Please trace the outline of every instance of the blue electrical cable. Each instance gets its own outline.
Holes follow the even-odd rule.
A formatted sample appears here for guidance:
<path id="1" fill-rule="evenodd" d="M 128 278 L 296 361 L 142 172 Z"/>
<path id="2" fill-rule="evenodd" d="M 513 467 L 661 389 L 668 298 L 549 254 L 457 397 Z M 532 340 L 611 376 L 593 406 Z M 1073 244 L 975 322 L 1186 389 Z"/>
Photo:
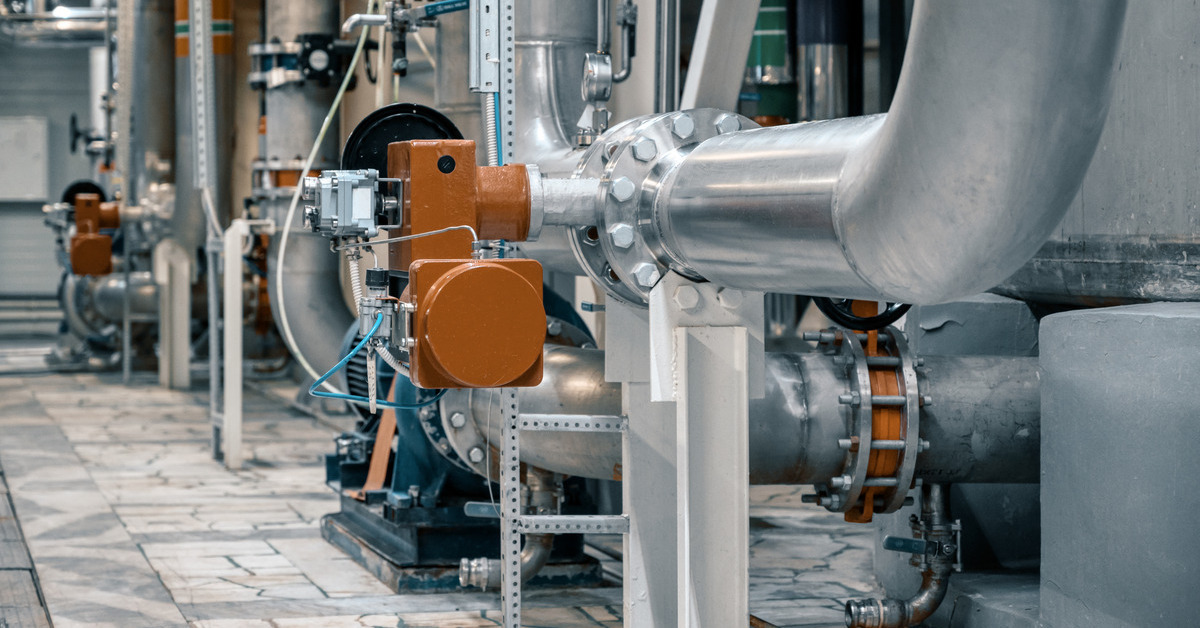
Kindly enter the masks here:
<path id="1" fill-rule="evenodd" d="M 369 404 L 370 400 L 362 396 L 322 391 L 317 389 L 334 374 L 345 367 L 352 358 L 362 349 L 378 330 L 382 323 L 383 315 L 378 315 L 374 324 L 370 330 L 358 344 L 337 364 L 313 383 L 309 390 L 309 394 L 316 397 L 337 399 Z M 383 400 L 377 400 L 376 404 L 383 407 L 408 410 L 421 408 L 433 404 L 442 398 L 446 393 L 447 389 L 440 389 L 435 396 L 430 399 L 414 404 L 401 404 Z"/>
<path id="2" fill-rule="evenodd" d="M 444 0 L 442 1 L 425 5 L 424 9 L 426 17 L 432 17 L 444 14 L 468 9 L 469 5 L 469 0 Z"/>

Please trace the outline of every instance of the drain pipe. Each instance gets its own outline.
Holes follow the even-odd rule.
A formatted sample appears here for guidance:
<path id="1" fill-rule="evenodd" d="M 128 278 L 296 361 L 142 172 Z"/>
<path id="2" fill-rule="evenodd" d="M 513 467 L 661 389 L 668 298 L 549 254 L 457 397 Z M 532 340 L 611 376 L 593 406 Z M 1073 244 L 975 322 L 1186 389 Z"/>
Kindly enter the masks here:
<path id="1" fill-rule="evenodd" d="M 528 492 L 530 510 L 536 515 L 553 514 L 558 512 L 562 491 L 561 475 L 529 466 L 525 487 Z M 460 562 L 459 579 L 461 587 L 477 587 L 485 590 L 500 590 L 503 563 L 499 559 L 483 558 L 468 559 L 464 557 Z M 523 584 L 540 572 L 549 559 L 553 544 L 553 534 L 530 534 L 525 536 L 525 543 L 520 555 L 520 575 Z"/>
<path id="2" fill-rule="evenodd" d="M 948 517 L 947 494 L 946 488 L 940 484 L 925 484 L 922 491 L 922 520 L 926 550 L 921 588 L 915 596 L 906 600 L 891 598 L 880 600 L 873 599 L 851 600 L 845 604 L 845 624 L 850 628 L 902 628 L 918 625 L 934 613 L 946 595 L 950 575 L 954 568 L 957 553 L 952 522 Z"/>

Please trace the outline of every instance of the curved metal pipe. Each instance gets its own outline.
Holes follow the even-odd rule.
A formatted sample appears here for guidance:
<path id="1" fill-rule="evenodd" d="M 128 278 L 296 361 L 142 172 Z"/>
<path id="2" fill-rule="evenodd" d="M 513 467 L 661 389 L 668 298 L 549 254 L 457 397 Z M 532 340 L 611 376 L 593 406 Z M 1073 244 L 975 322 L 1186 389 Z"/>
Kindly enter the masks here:
<path id="1" fill-rule="evenodd" d="M 597 24 L 595 20 L 579 20 L 578 15 L 598 13 L 597 0 L 585 0 L 574 2 L 570 11 L 562 9 L 558 0 L 525 0 L 516 15 L 515 34 L 516 90 L 515 111 L 520 117 L 515 125 L 514 158 L 520 163 L 537 163 L 548 176 L 569 176 L 576 165 L 566 157 L 577 148 L 574 139 L 577 122 L 586 107 L 579 95 L 583 76 L 585 54 L 594 51 L 597 40 Z"/>
<path id="2" fill-rule="evenodd" d="M 527 472 L 526 485 L 529 490 L 531 507 L 539 514 L 548 514 L 557 513 L 562 488 L 560 478 L 555 474 L 538 468 L 530 467 Z M 479 558 L 474 559 L 464 558 L 460 562 L 459 579 L 461 587 L 477 587 L 485 590 L 497 590 L 501 589 L 503 565 L 499 559 Z M 547 564 L 552 551 L 554 535 L 550 534 L 525 534 L 525 543 L 520 554 L 520 579 L 523 584 L 536 575 Z"/>
<path id="3" fill-rule="evenodd" d="M 934 402 L 921 408 L 921 436 L 933 446 L 918 457 L 916 477 L 939 482 L 1037 482 L 1039 469 L 1040 400 L 1037 358 L 986 356 L 924 356 L 924 366 L 920 370 L 921 392 Z M 843 473 L 846 452 L 838 446 L 838 439 L 847 437 L 843 409 L 837 398 L 848 389 L 840 367 L 833 363 L 833 356 L 815 353 L 767 353 L 766 358 L 765 397 L 751 401 L 749 443 L 751 484 L 816 484 Z M 615 415 L 621 412 L 620 386 L 604 381 L 603 350 L 547 346 L 543 382 L 539 386 L 519 390 L 521 411 L 533 414 L 572 414 Z M 622 455 L 619 435 L 582 432 L 527 432 L 522 437 L 521 458 L 527 463 L 570 475 L 615 480 Z M 491 443 L 500 443 L 499 396 L 474 390 L 471 397 L 471 418 Z"/>
<path id="4" fill-rule="evenodd" d="M 826 121 L 723 134 L 699 145 L 665 178 L 653 202 L 654 228 L 664 242 L 666 262 L 720 284 L 745 289 L 930 304 L 984 291 L 1008 277 L 1033 255 L 1060 221 L 1078 188 L 1099 139 L 1109 105 L 1112 72 L 1126 12 L 1125 0 L 1066 0 L 1058 2 L 963 0 L 955 2 L 919 1 L 914 12 L 911 41 L 893 105 L 888 115 Z"/>
<path id="5" fill-rule="evenodd" d="M 922 584 L 917 594 L 907 600 L 892 598 L 880 600 L 873 599 L 851 600 L 845 604 L 845 625 L 851 628 L 904 628 L 918 625 L 933 614 L 940 605 L 947 592 L 949 580 L 955 561 L 954 555 L 939 552 L 926 558 L 927 565 L 922 572 Z M 926 484 L 922 491 L 922 517 L 926 530 L 926 541 L 945 543 L 952 542 L 951 523 L 948 516 L 948 498 L 943 486 L 939 484 Z"/>

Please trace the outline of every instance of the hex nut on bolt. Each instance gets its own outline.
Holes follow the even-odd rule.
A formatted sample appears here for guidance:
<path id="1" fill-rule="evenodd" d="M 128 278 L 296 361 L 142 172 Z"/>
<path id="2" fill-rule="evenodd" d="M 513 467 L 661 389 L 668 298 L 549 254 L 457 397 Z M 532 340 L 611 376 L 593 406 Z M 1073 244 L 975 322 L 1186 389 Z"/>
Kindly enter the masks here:
<path id="1" fill-rule="evenodd" d="M 691 116 L 687 114 L 680 114 L 675 116 L 672 122 L 672 131 L 675 136 L 680 139 L 686 139 L 694 133 L 695 124 Z"/>
<path id="2" fill-rule="evenodd" d="M 716 124 L 716 127 L 718 134 L 723 134 L 737 131 L 741 129 L 741 123 L 737 116 L 730 114 L 725 114 L 719 118 Z"/>
<path id="3" fill-rule="evenodd" d="M 744 296 L 742 292 L 737 290 L 723 288 L 718 290 L 717 296 L 719 301 L 722 306 L 728 309 L 733 309 L 741 306 L 744 300 Z"/>
<path id="4" fill-rule="evenodd" d="M 688 285 L 677 286 L 674 294 L 674 298 L 677 305 L 684 310 L 691 310 L 697 307 L 700 302 L 700 293 L 695 287 Z"/>
<path id="5" fill-rule="evenodd" d="M 479 463 L 483 461 L 485 456 L 485 453 L 482 448 L 478 447 L 474 447 L 468 451 L 468 456 L 469 460 L 473 463 Z"/>
<path id="6" fill-rule="evenodd" d="M 661 273 L 655 265 L 651 263 L 644 262 L 638 264 L 632 271 L 633 276 L 639 285 L 644 288 L 651 288 L 657 283 L 661 276 Z"/>
<path id="7" fill-rule="evenodd" d="M 458 429 L 463 428 L 466 424 L 466 418 L 464 413 L 456 411 L 450 415 L 450 423 L 453 428 Z"/>
<path id="8" fill-rule="evenodd" d="M 624 249 L 628 248 L 633 244 L 635 235 L 632 226 L 627 223 L 616 223 L 608 229 L 612 242 L 616 247 Z"/>
<path id="9" fill-rule="evenodd" d="M 624 202 L 629 200 L 633 197 L 635 190 L 635 185 L 628 177 L 619 177 L 611 182 L 610 189 L 611 194 L 617 201 Z"/>
<path id="10" fill-rule="evenodd" d="M 657 146 L 653 139 L 647 137 L 643 137 L 638 139 L 633 143 L 632 148 L 633 154 L 636 159 L 644 162 L 649 161 L 655 157 L 657 153 Z"/>

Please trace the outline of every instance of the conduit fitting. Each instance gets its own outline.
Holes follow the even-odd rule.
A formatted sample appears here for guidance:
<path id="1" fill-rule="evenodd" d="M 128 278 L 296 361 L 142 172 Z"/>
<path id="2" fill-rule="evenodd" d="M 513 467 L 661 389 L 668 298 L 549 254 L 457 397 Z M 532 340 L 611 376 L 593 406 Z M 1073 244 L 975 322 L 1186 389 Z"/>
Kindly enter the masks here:
<path id="1" fill-rule="evenodd" d="M 922 585 L 917 594 L 908 600 L 889 598 L 881 600 L 869 599 L 848 601 L 845 606 L 846 626 L 850 628 L 902 628 L 918 625 L 934 613 L 946 595 L 950 574 L 959 567 L 960 544 L 958 539 L 959 525 L 948 519 L 947 495 L 942 484 L 925 484 L 922 490 L 922 517 L 918 523 L 923 540 L 903 539 L 893 547 L 901 551 L 920 549 L 920 562 L 922 569 Z M 885 542 L 885 550 L 890 545 L 889 538 Z"/>
<path id="2" fill-rule="evenodd" d="M 558 514 L 562 493 L 561 475 L 529 466 L 526 476 L 525 493 L 528 497 L 527 511 L 534 515 Z M 501 586 L 502 563 L 499 559 L 479 558 L 471 559 L 463 557 L 460 562 L 459 575 L 460 587 L 477 587 L 485 590 L 498 590 Z M 537 574 L 547 563 L 552 551 L 554 534 L 527 534 L 520 554 L 521 582 L 525 583 Z"/>

